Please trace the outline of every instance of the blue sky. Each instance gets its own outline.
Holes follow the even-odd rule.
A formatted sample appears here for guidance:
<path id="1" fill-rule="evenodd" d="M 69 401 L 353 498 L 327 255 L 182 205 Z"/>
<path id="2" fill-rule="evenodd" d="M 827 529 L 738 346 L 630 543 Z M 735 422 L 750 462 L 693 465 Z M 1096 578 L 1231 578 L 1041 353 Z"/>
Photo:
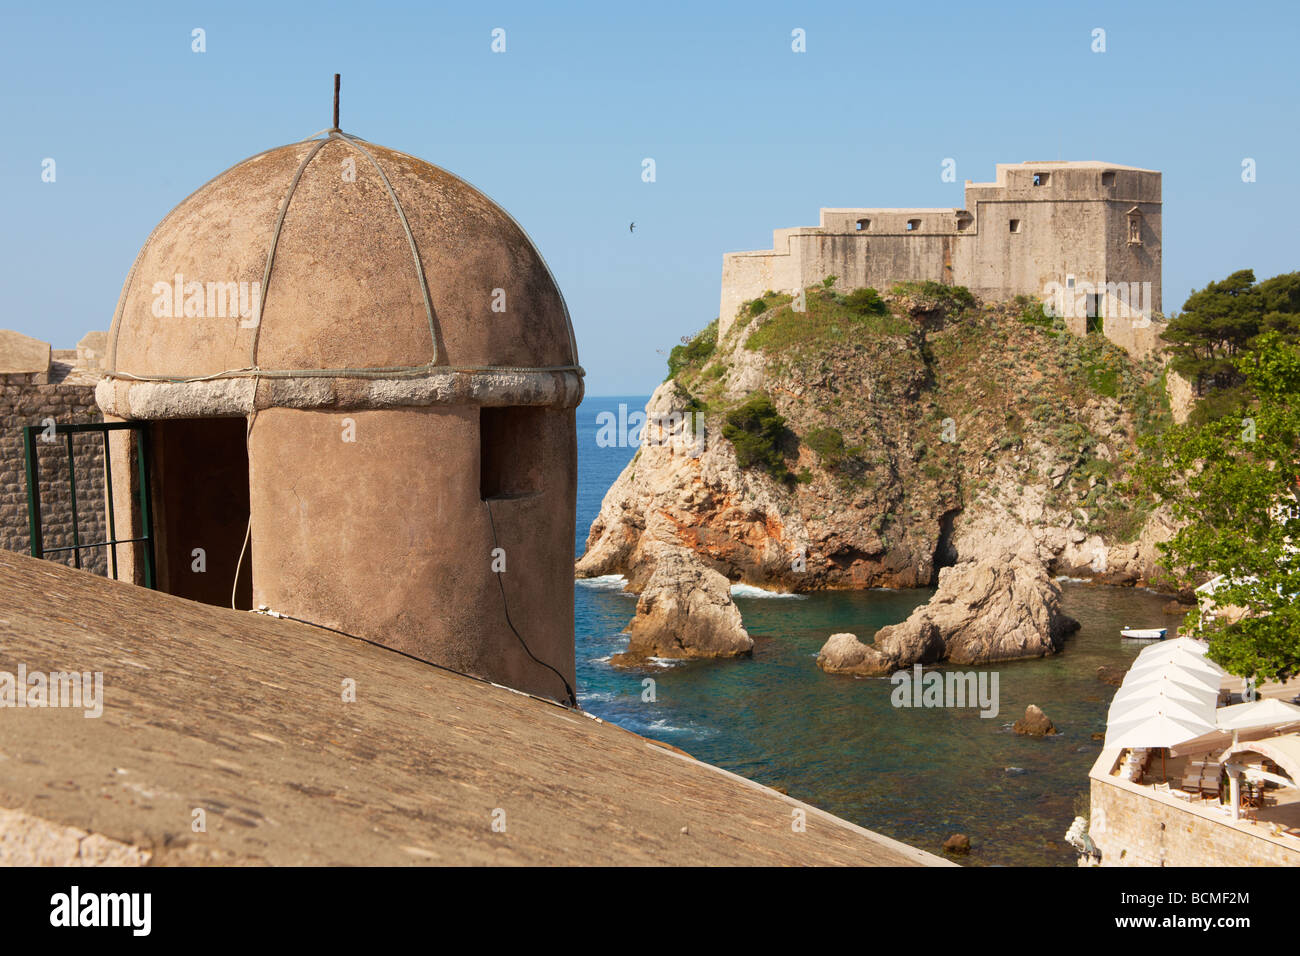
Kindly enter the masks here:
<path id="1" fill-rule="evenodd" d="M 572 311 L 590 395 L 646 393 L 662 379 L 666 350 L 716 317 L 723 252 L 770 247 L 772 228 L 815 224 L 821 206 L 961 206 L 963 180 L 990 181 L 995 162 L 1095 158 L 1164 172 L 1164 306 L 1174 312 L 1192 288 L 1248 266 L 1262 278 L 1297 267 L 1295 232 L 1300 199 L 1296 7 L 1290 4 L 930 3 L 654 3 L 645 4 L 359 3 L 30 4 L 5 12 L 0 40 L 0 210 L 0 279 L 7 303 L 3 326 L 70 348 L 88 329 L 106 329 L 133 258 L 157 220 L 198 185 L 245 157 L 329 126 L 332 73 L 343 73 L 342 128 L 449 168 L 497 199 L 530 232 L 555 272 Z M 491 53 L 491 30 L 505 28 L 507 53 Z M 957 183 L 939 180 L 945 157 L 957 160 Z M 806 30 L 807 53 L 791 52 L 791 30 Z M 206 53 L 190 51 L 194 27 L 206 30 Z M 644 157 L 656 160 L 657 182 L 640 180 Z M 41 182 L 41 161 L 57 162 L 57 182 Z M 1092 30 L 1106 30 L 1106 53 L 1092 53 Z M 1245 157 L 1257 162 L 1257 182 L 1240 180 Z"/>

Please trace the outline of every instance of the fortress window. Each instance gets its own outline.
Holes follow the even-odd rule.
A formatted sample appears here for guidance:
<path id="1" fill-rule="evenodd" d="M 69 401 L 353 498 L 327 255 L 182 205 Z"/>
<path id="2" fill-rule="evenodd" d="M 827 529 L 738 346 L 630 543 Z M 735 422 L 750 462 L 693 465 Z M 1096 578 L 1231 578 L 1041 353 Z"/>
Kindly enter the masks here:
<path id="1" fill-rule="evenodd" d="M 1019 233 L 1021 230 L 1021 220 L 1017 219 L 1011 219 L 1009 222 L 1009 231 L 1012 233 Z"/>
<path id="2" fill-rule="evenodd" d="M 911 219 L 907 221 L 906 231 L 911 232 L 919 231 L 921 224 L 921 219 Z"/>
<path id="3" fill-rule="evenodd" d="M 1046 172 L 1037 172 L 1033 174 L 1033 187 L 1044 186 L 1048 184 L 1050 174 Z"/>
<path id="4" fill-rule="evenodd" d="M 856 231 L 865 231 L 869 229 L 870 225 L 870 219 L 865 218 L 856 220 Z"/>
<path id="5" fill-rule="evenodd" d="M 1112 187 L 1115 183 L 1115 171 L 1106 171 L 1102 173 L 1102 185 L 1105 187 Z"/>
<path id="6" fill-rule="evenodd" d="M 482 407 L 479 414 L 480 446 L 480 474 L 481 496 L 482 500 L 522 497 L 540 492 L 545 436 L 545 409 L 529 407 Z"/>

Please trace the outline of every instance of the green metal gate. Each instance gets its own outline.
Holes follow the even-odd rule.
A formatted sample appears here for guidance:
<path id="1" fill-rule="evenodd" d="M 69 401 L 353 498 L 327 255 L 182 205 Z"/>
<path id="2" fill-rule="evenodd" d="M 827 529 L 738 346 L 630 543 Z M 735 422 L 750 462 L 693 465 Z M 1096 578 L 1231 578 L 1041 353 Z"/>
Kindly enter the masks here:
<path id="1" fill-rule="evenodd" d="M 102 422 L 82 424 L 54 424 L 24 427 L 24 443 L 31 556 L 38 558 L 51 554 L 72 551 L 75 567 L 82 568 L 81 551 L 108 546 L 113 579 L 118 578 L 117 544 L 142 543 L 144 587 L 155 587 L 154 553 L 149 476 L 149 436 L 147 422 Z M 105 474 L 105 492 L 109 531 L 107 540 L 82 544 L 78 525 L 76 472 L 74 459 L 73 436 L 79 433 L 99 433 L 102 437 Z M 53 443 L 43 435 L 63 435 L 65 439 L 71 506 L 73 542 L 71 546 L 44 548 L 41 515 L 39 444 Z M 141 533 L 139 537 L 117 539 L 116 533 L 109 431 L 134 430 L 137 440 L 138 495 L 141 518 Z"/>

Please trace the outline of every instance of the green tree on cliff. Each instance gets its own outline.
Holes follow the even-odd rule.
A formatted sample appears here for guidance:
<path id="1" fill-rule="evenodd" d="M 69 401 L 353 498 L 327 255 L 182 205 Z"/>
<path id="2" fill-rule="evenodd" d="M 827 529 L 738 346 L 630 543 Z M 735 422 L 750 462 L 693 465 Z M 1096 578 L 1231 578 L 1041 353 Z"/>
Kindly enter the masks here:
<path id="1" fill-rule="evenodd" d="M 766 394 L 759 392 L 750 396 L 744 403 L 727 413 L 722 434 L 734 447 L 737 463 L 742 469 L 754 467 L 761 469 L 779 481 L 787 482 L 793 479 L 785 463 L 783 447 L 790 437 L 786 421 Z"/>
<path id="2" fill-rule="evenodd" d="M 1191 294 L 1184 304 L 1182 312 L 1171 320 L 1163 336 L 1171 354 L 1171 368 L 1193 383 L 1200 397 L 1212 393 L 1212 401 L 1203 406 L 1212 417 L 1235 410 L 1250 400 L 1244 377 L 1237 364 L 1238 357 L 1257 348 L 1257 339 L 1262 333 L 1273 331 L 1288 339 L 1295 339 L 1300 333 L 1300 273 L 1283 274 L 1257 284 L 1253 270 L 1244 269 Z"/>
<path id="3" fill-rule="evenodd" d="M 1219 608 L 1240 608 L 1247 612 L 1236 621 L 1192 611 L 1185 622 L 1210 640 L 1210 657 L 1236 675 L 1282 680 L 1300 673 L 1300 504 L 1296 496 L 1300 464 L 1300 345 L 1269 329 L 1231 364 L 1253 397 L 1240 414 L 1175 427 L 1147 441 L 1150 462 L 1142 476 L 1185 525 L 1163 548 L 1165 567 L 1198 581 L 1221 576 L 1213 600 Z"/>

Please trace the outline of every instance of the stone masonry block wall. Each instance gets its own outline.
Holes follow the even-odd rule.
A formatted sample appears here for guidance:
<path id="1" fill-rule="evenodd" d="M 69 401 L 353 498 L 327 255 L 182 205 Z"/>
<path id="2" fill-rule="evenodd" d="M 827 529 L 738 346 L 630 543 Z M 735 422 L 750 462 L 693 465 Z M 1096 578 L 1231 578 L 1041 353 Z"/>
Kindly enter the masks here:
<path id="1" fill-rule="evenodd" d="M 1210 867 L 1265 866 L 1300 866 L 1300 841 L 1268 838 L 1262 828 L 1254 827 L 1258 835 L 1235 828 L 1228 823 L 1197 815 L 1184 806 L 1173 805 L 1095 778 L 1091 782 L 1090 836 L 1102 853 L 1101 866 L 1187 866 Z"/>
<path id="2" fill-rule="evenodd" d="M 790 293 L 813 286 L 830 276 L 838 277 L 833 288 L 844 293 L 862 285 L 886 291 L 899 281 L 931 281 L 964 286 L 986 301 L 1001 301 L 1023 294 L 1049 299 L 1052 289 L 1088 289 L 1077 297 L 1079 315 L 1066 321 L 1071 333 L 1086 334 L 1084 297 L 1096 289 L 1098 313 L 1107 317 L 1101 334 L 1137 358 L 1147 357 L 1158 349 L 1161 324 L 1148 321 L 1161 307 L 1161 173 L 1097 163 L 1032 162 L 1018 165 L 998 164 L 996 183 L 966 183 L 965 209 L 821 209 L 820 226 L 774 230 L 772 250 L 724 254 L 718 324 L 720 337 L 733 325 L 739 305 L 769 289 Z M 1130 315 L 1107 290 L 1122 285 Z"/>
<path id="3" fill-rule="evenodd" d="M 27 376 L 0 376 L 0 547 L 30 554 L 27 496 L 22 428 L 51 419 L 62 425 L 103 421 L 94 398 L 94 384 L 33 384 Z M 73 537 L 65 437 L 59 435 L 54 443 L 37 442 L 40 465 L 39 485 L 42 505 L 43 544 L 47 548 L 73 545 Z M 97 434 L 73 435 L 74 462 L 78 499 L 77 517 L 80 541 L 101 541 L 107 538 L 102 440 Z M 82 550 L 82 567 L 98 574 L 106 573 L 107 548 Z M 74 564 L 72 552 L 65 552 L 49 557 L 69 566 Z"/>

